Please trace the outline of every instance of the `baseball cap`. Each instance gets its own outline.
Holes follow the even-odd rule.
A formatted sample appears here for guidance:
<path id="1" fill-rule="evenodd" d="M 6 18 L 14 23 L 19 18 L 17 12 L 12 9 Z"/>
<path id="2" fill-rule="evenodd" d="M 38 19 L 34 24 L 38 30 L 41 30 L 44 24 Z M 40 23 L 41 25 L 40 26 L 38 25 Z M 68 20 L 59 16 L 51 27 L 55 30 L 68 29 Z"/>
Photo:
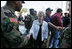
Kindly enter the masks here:
<path id="1" fill-rule="evenodd" d="M 47 8 L 46 11 L 53 11 L 53 9 L 49 8 Z"/>

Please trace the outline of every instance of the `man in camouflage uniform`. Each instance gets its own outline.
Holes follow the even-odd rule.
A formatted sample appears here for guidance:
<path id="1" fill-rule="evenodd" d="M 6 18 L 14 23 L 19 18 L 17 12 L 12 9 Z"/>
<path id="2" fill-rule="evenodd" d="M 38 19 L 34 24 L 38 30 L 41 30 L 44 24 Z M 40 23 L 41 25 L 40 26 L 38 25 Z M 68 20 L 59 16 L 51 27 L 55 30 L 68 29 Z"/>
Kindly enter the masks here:
<path id="1" fill-rule="evenodd" d="M 60 37 L 62 37 L 62 42 L 60 46 L 62 47 L 60 48 L 71 48 L 71 1 L 69 1 L 69 11 L 70 19 L 70 23 L 66 29 L 64 31 L 63 29 L 62 35 L 64 35 Z"/>
<path id="2" fill-rule="evenodd" d="M 16 11 L 20 11 L 20 10 L 22 6 L 22 1 L 7 1 L 7 4 L 3 7 L 1 9 L 1 32 L 2 30 L 1 35 L 1 48 L 10 48 L 8 47 L 12 48 L 16 48 L 25 47 L 28 41 L 28 39 L 23 37 L 21 33 L 19 32 L 18 27 L 19 26 L 18 23 L 17 18 L 14 13 Z"/>
<path id="3" fill-rule="evenodd" d="M 64 29 L 62 33 L 63 33 L 61 37 L 62 42 L 60 46 L 62 48 L 71 48 L 71 27 L 68 27 Z"/>
<path id="4" fill-rule="evenodd" d="M 30 9 L 30 17 L 32 18 L 32 22 L 37 19 L 39 18 L 36 16 L 35 15 L 35 10 L 34 9 Z"/>

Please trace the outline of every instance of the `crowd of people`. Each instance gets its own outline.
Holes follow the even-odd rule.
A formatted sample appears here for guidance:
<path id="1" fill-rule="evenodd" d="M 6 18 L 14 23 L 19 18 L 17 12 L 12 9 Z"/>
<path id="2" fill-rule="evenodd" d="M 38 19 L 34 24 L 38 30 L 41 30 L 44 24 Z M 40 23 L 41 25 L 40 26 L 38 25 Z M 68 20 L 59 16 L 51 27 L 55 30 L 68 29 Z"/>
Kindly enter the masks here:
<path id="1" fill-rule="evenodd" d="M 71 13 L 69 12 L 69 14 L 68 13 L 64 13 L 65 15 L 64 17 L 61 17 L 63 10 L 61 8 L 59 8 L 56 10 L 56 13 L 52 15 L 50 14 L 52 13 L 53 9 L 49 8 L 46 9 L 46 11 L 45 11 L 46 13 L 43 12 L 43 11 L 39 11 L 37 15 L 37 11 L 32 8 L 28 10 L 30 11 L 30 14 L 29 15 L 25 16 L 25 19 L 24 20 L 22 15 L 19 15 L 18 19 L 17 16 L 14 14 L 15 11 L 20 11 L 22 6 L 22 3 L 26 3 L 24 1 L 7 1 L 7 4 L 4 7 L 1 8 L 1 30 L 2 32 L 1 32 L 1 48 L 4 48 L 5 47 L 5 48 L 58 48 L 59 47 L 59 42 L 61 41 L 59 39 L 61 37 L 61 33 L 64 36 L 64 35 L 69 37 L 67 37 L 68 38 L 67 40 L 65 39 L 65 37 L 63 37 L 63 39 L 61 39 L 62 42 L 61 43 L 62 43 L 63 47 L 62 48 L 66 47 L 65 48 L 71 48 L 71 25 L 70 24 L 71 24 Z M 65 27 L 69 27 L 67 30 L 68 30 L 63 32 L 63 30 Z M 66 43 L 64 43 L 64 41 L 63 41 L 64 39 L 66 40 L 66 41 L 65 41 Z M 68 44 L 66 41 L 69 40 Z M 72 7 L 69 7 L 69 9 Z M 23 29 L 22 31 L 21 29 Z M 70 4 L 72 4 L 70 3 Z M 69 10 L 69 11 L 71 11 Z M 21 29 L 20 28 L 21 27 Z M 64 45 L 64 44 L 66 44 Z M 70 6 L 71 6 L 71 5 Z M 26 29 L 25 29 L 26 28 Z M 62 32 L 61 32 L 62 31 Z M 68 31 L 68 32 L 67 31 Z M 66 33 L 67 32 L 67 33 Z M 64 33 L 65 33 L 65 34 Z M 69 34 L 68 33 L 69 33 Z M 68 34 L 68 35 L 67 34 Z M 49 38 L 50 37 L 50 38 Z M 65 46 L 66 45 L 66 46 Z M 60 48 L 61 48 L 61 47 Z"/>

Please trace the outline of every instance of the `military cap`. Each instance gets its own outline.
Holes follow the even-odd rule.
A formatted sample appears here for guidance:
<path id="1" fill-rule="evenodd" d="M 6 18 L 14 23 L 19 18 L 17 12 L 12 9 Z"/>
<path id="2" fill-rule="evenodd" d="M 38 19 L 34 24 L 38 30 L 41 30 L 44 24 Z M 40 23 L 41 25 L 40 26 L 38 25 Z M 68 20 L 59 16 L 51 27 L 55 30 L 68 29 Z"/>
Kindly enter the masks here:
<path id="1" fill-rule="evenodd" d="M 25 3 L 23 0 L 22 3 Z"/>

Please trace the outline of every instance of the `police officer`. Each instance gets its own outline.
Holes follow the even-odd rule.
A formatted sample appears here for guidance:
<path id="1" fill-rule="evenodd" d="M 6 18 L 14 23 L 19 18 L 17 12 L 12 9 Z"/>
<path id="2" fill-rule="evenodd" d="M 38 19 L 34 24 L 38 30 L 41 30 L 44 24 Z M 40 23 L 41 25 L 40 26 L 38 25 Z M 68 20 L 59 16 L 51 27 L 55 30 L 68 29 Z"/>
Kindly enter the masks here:
<path id="1" fill-rule="evenodd" d="M 1 32 L 2 30 L 1 35 L 1 48 L 5 48 L 3 47 L 7 48 L 11 47 L 9 48 L 16 48 L 25 47 L 28 41 L 27 39 L 23 37 L 21 33 L 19 32 L 18 28 L 19 24 L 18 26 L 17 16 L 13 13 L 16 11 L 20 11 L 22 6 L 22 3 L 26 3 L 23 1 L 7 1 L 6 5 L 5 6 L 1 8 Z"/>

